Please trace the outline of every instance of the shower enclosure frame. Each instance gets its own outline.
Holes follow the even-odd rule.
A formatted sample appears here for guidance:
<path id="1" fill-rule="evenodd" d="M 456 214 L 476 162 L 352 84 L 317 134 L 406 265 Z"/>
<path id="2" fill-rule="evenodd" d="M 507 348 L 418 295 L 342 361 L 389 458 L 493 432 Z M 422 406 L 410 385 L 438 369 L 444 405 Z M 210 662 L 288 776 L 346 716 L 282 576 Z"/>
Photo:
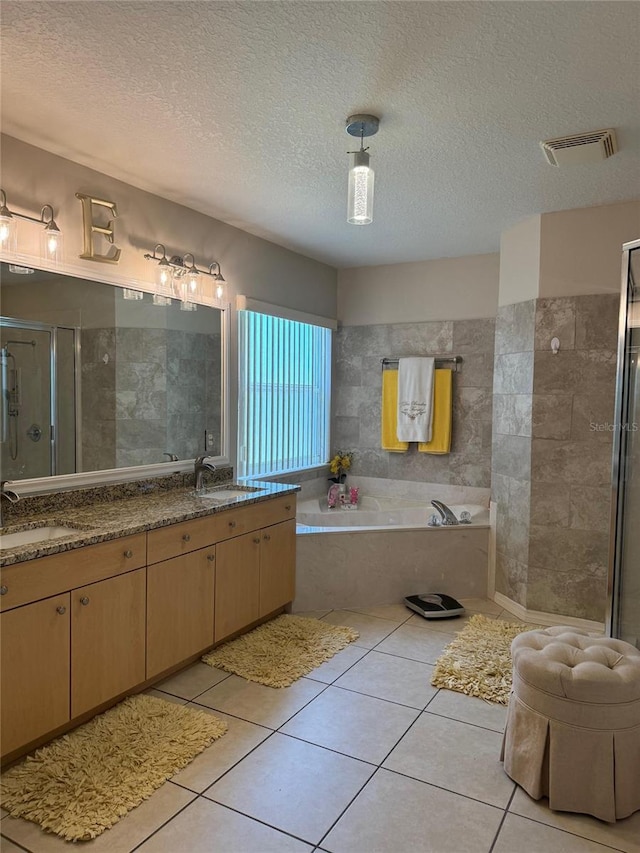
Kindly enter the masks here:
<path id="1" fill-rule="evenodd" d="M 81 426 L 80 363 L 81 348 L 80 343 L 80 328 L 70 325 L 63 325 L 57 326 L 36 321 L 0 316 L 0 327 L 4 329 L 18 329 L 39 331 L 49 333 L 50 337 L 49 369 L 50 375 L 50 392 L 49 397 L 50 419 L 48 440 L 50 447 L 50 472 L 48 476 L 56 475 L 60 467 L 59 454 L 58 426 L 57 377 L 57 353 L 58 347 L 57 334 L 58 328 L 72 330 L 74 334 L 73 352 L 74 356 L 74 411 L 75 439 L 74 446 L 75 450 L 76 470 L 81 466 L 81 449 L 80 430 Z"/>
<path id="2" fill-rule="evenodd" d="M 624 471 L 628 434 L 625 430 L 619 428 L 614 430 L 613 438 L 609 557 L 605 627 L 607 636 L 616 636 L 618 632 L 621 583 L 622 554 L 624 531 L 624 486 L 620 479 Z M 630 301 L 631 277 L 631 253 L 635 250 L 640 251 L 640 239 L 623 244 L 618 338 L 614 420 L 616 422 L 625 415 L 629 399 L 629 387 L 627 365 L 627 354 L 629 335 L 628 318 Z"/>

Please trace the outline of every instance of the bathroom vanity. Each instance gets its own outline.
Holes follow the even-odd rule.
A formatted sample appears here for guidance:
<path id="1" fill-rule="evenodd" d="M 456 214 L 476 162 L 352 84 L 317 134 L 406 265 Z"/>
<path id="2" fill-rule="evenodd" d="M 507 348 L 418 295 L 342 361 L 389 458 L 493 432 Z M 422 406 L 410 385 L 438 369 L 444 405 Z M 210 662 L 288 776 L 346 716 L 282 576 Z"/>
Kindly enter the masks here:
<path id="1" fill-rule="evenodd" d="M 113 704 L 117 699 L 151 685 L 224 640 L 283 610 L 295 594 L 295 538 L 296 486 L 266 484 L 263 490 L 213 504 L 184 490 L 97 505 L 76 511 L 69 521 L 86 529 L 76 529 L 73 536 L 2 552 L 0 571 L 0 623 L 2 667 L 1 754 L 5 762 Z"/>

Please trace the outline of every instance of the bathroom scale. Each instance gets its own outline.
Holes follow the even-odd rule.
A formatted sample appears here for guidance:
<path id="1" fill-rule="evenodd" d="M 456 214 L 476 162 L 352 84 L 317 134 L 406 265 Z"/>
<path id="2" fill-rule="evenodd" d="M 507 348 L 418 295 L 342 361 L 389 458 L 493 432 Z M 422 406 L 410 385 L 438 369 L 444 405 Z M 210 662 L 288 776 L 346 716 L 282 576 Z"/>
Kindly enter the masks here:
<path id="1" fill-rule="evenodd" d="M 404 598 L 405 605 L 427 619 L 456 617 L 464 614 L 465 610 L 464 606 L 454 598 L 445 594 L 439 593 L 431 593 L 429 594 L 408 596 Z"/>

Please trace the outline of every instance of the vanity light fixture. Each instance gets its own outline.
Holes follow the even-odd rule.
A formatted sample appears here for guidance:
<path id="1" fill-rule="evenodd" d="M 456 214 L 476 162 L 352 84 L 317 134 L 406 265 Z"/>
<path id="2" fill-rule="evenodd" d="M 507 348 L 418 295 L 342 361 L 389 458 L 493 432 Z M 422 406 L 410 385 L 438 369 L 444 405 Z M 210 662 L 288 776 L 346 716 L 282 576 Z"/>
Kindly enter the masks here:
<path id="1" fill-rule="evenodd" d="M 197 267 L 193 254 L 187 252 L 182 256 L 174 255 L 168 258 L 163 244 L 156 244 L 152 254 L 146 253 L 143 257 L 157 262 L 156 277 L 157 291 L 153 299 L 154 304 L 161 305 L 170 304 L 172 297 L 181 301 L 181 310 L 190 311 L 196 310 L 199 302 L 207 301 L 203 293 L 203 283 L 202 276 L 211 276 L 215 283 L 215 298 L 219 302 L 224 295 L 224 284 L 225 280 L 221 273 L 219 262 L 212 262 L 207 271 Z"/>
<path id="2" fill-rule="evenodd" d="M 55 222 L 53 207 L 49 204 L 45 204 L 41 210 L 40 218 L 33 217 L 25 214 L 10 210 L 7 205 L 6 194 L 4 190 L 0 189 L 0 250 L 16 254 L 17 250 L 17 220 L 23 220 L 39 224 L 44 226 L 41 233 L 41 254 L 43 259 L 55 263 L 62 259 L 62 233 Z"/>
<path id="3" fill-rule="evenodd" d="M 370 156 L 363 144 L 364 138 L 375 135 L 379 128 L 379 118 L 369 114 L 356 114 L 348 117 L 346 124 L 346 132 L 352 136 L 360 138 L 360 150 L 347 152 L 353 155 L 352 165 L 349 171 L 348 194 L 348 209 L 347 220 L 349 224 L 362 225 L 370 224 L 373 220 L 374 172 L 370 165 Z"/>

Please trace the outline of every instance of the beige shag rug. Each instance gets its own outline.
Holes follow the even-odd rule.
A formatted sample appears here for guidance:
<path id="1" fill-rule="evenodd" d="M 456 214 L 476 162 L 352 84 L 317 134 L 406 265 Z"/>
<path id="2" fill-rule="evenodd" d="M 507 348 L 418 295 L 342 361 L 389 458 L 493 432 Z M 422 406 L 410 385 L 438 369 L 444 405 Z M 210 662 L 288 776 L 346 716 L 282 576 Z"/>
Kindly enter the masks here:
<path id="1" fill-rule="evenodd" d="M 431 682 L 433 686 L 445 688 L 504 705 L 508 704 L 512 681 L 512 662 L 510 650 L 511 642 L 518 634 L 535 629 L 539 626 L 508 623 L 476 613 L 469 621 L 464 628 L 446 648 L 436 663 Z"/>
<path id="2" fill-rule="evenodd" d="M 226 732 L 228 725 L 210 714 L 150 696 L 138 695 L 127 699 L 115 707 L 37 751 L 19 764 L 8 769 L 0 781 L 2 805 L 12 816 L 29 820 L 69 841 L 89 840 L 101 834 L 146 799 L 168 779 L 191 762 L 193 758 Z"/>
<path id="3" fill-rule="evenodd" d="M 279 688 L 289 686 L 297 679 L 307 674 L 358 638 L 358 632 L 350 627 L 336 626 L 317 619 L 284 614 L 215 649 L 202 658 L 205 663 L 267 686 Z"/>

